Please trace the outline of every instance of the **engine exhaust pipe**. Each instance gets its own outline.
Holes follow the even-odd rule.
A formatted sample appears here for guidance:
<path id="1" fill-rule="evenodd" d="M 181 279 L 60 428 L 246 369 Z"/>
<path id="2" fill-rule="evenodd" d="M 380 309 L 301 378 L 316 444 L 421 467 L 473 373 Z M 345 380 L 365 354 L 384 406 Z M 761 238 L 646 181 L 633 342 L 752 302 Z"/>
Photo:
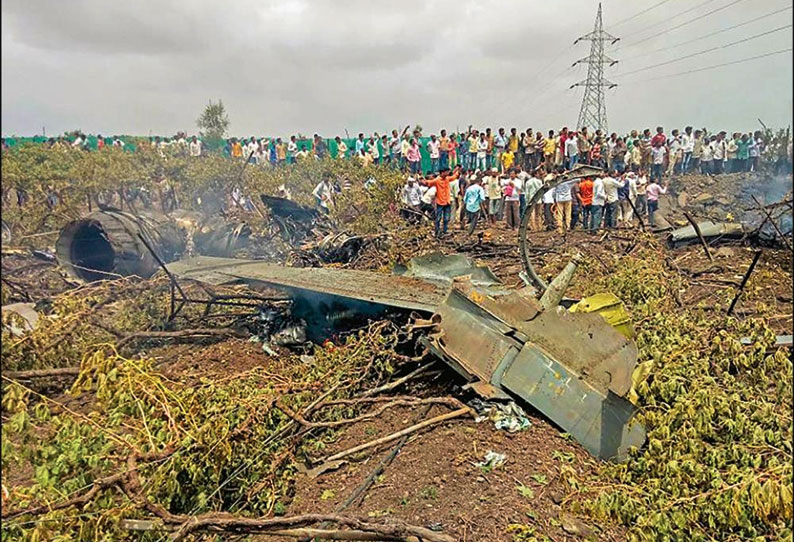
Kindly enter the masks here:
<path id="1" fill-rule="evenodd" d="M 163 262 L 172 262 L 182 256 L 188 245 L 188 239 L 192 239 L 196 252 L 207 255 L 228 256 L 246 244 L 251 232 L 247 225 L 240 223 L 230 223 L 215 217 L 202 223 L 198 215 L 185 211 L 176 213 L 176 218 L 160 215 L 136 215 L 113 209 L 106 209 L 92 213 L 81 219 L 69 223 L 61 231 L 55 246 L 56 259 L 70 277 L 90 282 L 122 276 L 139 276 L 145 278 L 152 276 L 159 268 L 159 264 L 146 246 L 147 243 Z"/>

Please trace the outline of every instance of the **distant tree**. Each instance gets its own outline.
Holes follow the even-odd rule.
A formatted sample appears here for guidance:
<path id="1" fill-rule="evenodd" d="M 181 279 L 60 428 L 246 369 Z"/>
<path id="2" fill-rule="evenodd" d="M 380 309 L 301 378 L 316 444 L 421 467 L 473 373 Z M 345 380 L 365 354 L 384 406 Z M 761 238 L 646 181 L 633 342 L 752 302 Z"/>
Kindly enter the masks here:
<path id="1" fill-rule="evenodd" d="M 210 101 L 197 121 L 197 125 L 203 139 L 217 140 L 222 138 L 226 135 L 230 122 L 224 106 L 221 100 L 216 103 Z"/>

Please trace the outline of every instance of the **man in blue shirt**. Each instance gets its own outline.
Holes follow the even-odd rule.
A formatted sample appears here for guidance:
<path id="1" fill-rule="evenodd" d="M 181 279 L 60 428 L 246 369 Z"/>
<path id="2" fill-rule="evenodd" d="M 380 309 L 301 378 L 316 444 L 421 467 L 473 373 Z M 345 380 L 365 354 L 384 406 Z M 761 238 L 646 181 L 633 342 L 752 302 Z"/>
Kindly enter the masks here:
<path id="1" fill-rule="evenodd" d="M 469 225 L 468 236 L 472 235 L 478 221 L 482 203 L 486 201 L 486 195 L 478 177 L 474 177 L 470 185 L 466 190 L 464 196 L 464 202 L 466 211 L 466 215 Z"/>

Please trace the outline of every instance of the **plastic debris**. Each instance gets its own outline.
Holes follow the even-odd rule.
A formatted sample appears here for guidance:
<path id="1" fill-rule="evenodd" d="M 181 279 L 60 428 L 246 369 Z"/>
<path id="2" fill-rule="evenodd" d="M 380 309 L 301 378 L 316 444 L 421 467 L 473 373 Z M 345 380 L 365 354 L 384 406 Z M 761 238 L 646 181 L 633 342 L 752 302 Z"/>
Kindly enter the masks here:
<path id="1" fill-rule="evenodd" d="M 486 454 L 483 461 L 479 462 L 474 465 L 478 466 L 476 467 L 493 469 L 501 466 L 505 463 L 507 459 L 506 455 L 489 450 Z"/>
<path id="2" fill-rule="evenodd" d="M 475 399 L 470 402 L 470 406 L 478 413 L 478 417 L 474 420 L 478 423 L 487 420 L 492 421 L 497 430 L 505 430 L 511 433 L 525 430 L 531 427 L 531 423 L 527 416 L 525 411 L 513 401 L 506 403 L 486 402 L 479 399 Z"/>

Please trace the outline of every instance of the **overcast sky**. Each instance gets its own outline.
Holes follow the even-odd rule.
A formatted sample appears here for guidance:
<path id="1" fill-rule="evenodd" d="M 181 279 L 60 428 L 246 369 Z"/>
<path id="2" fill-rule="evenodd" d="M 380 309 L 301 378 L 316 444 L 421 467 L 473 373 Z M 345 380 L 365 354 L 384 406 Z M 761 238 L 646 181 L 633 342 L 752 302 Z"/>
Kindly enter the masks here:
<path id="1" fill-rule="evenodd" d="M 572 42 L 592 29 L 598 3 L 592 0 L 404 0 L 397 2 L 362 0 L 251 0 L 219 1 L 2 0 L 2 135 L 58 134 L 76 128 L 88 133 L 146 135 L 196 131 L 195 121 L 209 99 L 222 99 L 229 113 L 232 134 L 244 136 L 319 132 L 328 136 L 387 130 L 402 125 L 421 123 L 426 132 L 475 126 L 553 128 L 575 126 L 584 89 L 567 87 L 586 77 L 586 66 L 571 67 L 572 62 L 589 54 L 589 42 Z M 620 131 L 659 124 L 747 130 L 759 128 L 757 117 L 770 126 L 788 126 L 792 116 L 792 52 L 678 77 L 658 78 L 792 47 L 791 26 L 757 39 L 630 75 L 623 74 L 792 24 L 792 9 L 677 47 L 673 46 L 792 5 L 790 0 L 672 0 L 619 24 L 661 0 L 603 0 L 605 30 L 623 38 L 607 52 L 620 63 L 605 70 L 609 79 L 620 86 L 606 92 L 610 128 Z M 672 28 L 713 10 L 720 10 L 679 29 Z"/>

